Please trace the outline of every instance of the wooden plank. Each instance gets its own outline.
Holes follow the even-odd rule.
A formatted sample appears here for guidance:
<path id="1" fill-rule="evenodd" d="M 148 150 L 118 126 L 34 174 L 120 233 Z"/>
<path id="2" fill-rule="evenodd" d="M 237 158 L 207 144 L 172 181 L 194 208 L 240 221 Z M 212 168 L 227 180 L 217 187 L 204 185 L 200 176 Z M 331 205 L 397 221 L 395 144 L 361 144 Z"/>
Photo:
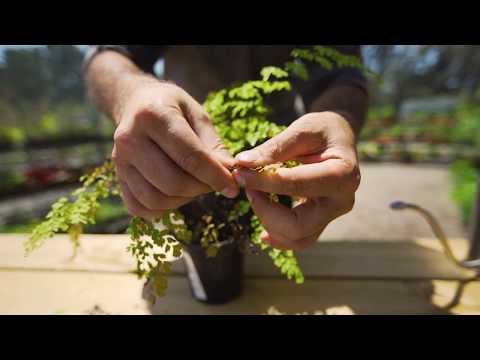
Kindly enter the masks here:
<path id="1" fill-rule="evenodd" d="M 367 242 L 363 241 L 335 242 L 321 241 L 315 246 L 298 254 L 299 261 L 307 278 L 338 278 L 405 279 L 424 279 L 463 280 L 471 278 L 472 273 L 458 268 L 447 261 L 441 252 L 435 239 L 419 239 L 415 242 Z M 130 239 L 125 235 L 84 235 L 81 240 L 82 248 L 75 260 L 70 259 L 72 252 L 71 245 L 66 236 L 58 236 L 46 242 L 44 246 L 27 258 L 24 257 L 22 244 L 28 235 L 0 235 L 0 269 L 30 269 L 111 272 L 131 272 L 134 268 L 134 259 L 125 251 Z M 279 272 L 271 263 L 269 258 L 263 254 L 259 256 L 248 255 L 246 261 L 246 276 L 269 277 L 280 276 Z M 452 241 L 453 248 L 459 252 L 465 252 L 467 241 L 462 239 Z M 174 274 L 185 274 L 183 262 L 174 263 Z"/>
<path id="2" fill-rule="evenodd" d="M 0 313 L 27 314 L 83 314 L 98 306 L 104 311 L 110 314 L 238 314 L 263 314 L 272 304 L 285 313 L 312 312 L 334 306 L 347 305 L 357 314 L 479 314 L 478 297 L 476 303 L 458 305 L 452 310 L 444 310 L 432 301 L 432 296 L 449 297 L 444 294 L 435 294 L 436 289 L 430 282 L 368 281 L 317 281 L 298 287 L 292 288 L 279 280 L 256 279 L 247 281 L 244 296 L 228 305 L 208 306 L 196 302 L 191 298 L 185 279 L 177 278 L 172 279 L 168 295 L 151 309 L 140 297 L 142 283 L 130 275 L 97 274 L 31 273 L 13 272 L 5 276 L 0 272 L 2 289 L 9 288 L 8 294 L 1 292 Z M 445 282 L 442 286 L 454 287 L 452 282 Z M 9 286 L 12 281 L 15 286 Z"/>
<path id="3" fill-rule="evenodd" d="M 143 283 L 131 274 L 71 273 L 40 271 L 12 271 L 0 270 L 0 314 L 86 314 L 97 306 L 103 311 L 109 314 L 155 314 L 159 315 L 178 314 L 264 314 L 270 306 L 274 306 L 282 312 L 291 314 L 316 311 L 339 306 L 348 306 L 357 314 L 431 314 L 480 313 L 479 283 L 475 283 L 475 292 L 468 296 L 465 303 L 452 310 L 444 310 L 436 302 L 436 297 L 443 301 L 450 296 L 445 289 L 454 287 L 455 282 L 445 282 L 438 284 L 428 281 L 325 280 L 309 281 L 300 286 L 278 279 L 247 279 L 242 297 L 226 305 L 208 306 L 192 300 L 186 279 L 182 277 L 171 277 L 168 295 L 151 308 L 141 297 Z"/>
<path id="4" fill-rule="evenodd" d="M 125 274 L 83 273 L 77 273 L 41 271 L 0 271 L 0 314 L 21 314 L 47 315 L 60 314 L 83 314 L 92 309 L 97 305 L 113 314 L 147 314 L 147 308 L 140 295 L 143 283 L 133 275 Z"/>
<path id="5" fill-rule="evenodd" d="M 434 287 L 434 294 L 431 300 L 438 306 L 445 308 L 448 307 L 449 312 L 453 314 L 464 315 L 480 315 L 480 281 L 459 282 L 443 281 L 437 280 L 439 281 L 433 281 Z"/>
<path id="6" fill-rule="evenodd" d="M 474 273 L 459 268 L 449 262 L 441 252 L 433 248 L 411 242 L 369 242 L 363 241 L 349 242 L 327 242 L 321 241 L 313 247 L 298 254 L 300 264 L 307 277 L 338 278 L 404 279 L 470 279 Z M 269 264 L 269 260 L 263 257 L 248 257 L 247 268 L 250 274 L 269 276 L 278 271 Z M 430 239 L 430 243 L 435 241 L 434 239 Z"/>
<path id="7" fill-rule="evenodd" d="M 0 235 L 0 268 L 9 269 L 34 269 L 91 271 L 120 272 L 127 272 L 132 271 L 135 267 L 135 263 L 133 258 L 126 250 L 129 243 L 128 236 L 120 235 L 82 235 L 81 240 L 81 247 L 76 258 L 72 260 L 73 249 L 71 243 L 66 235 L 59 235 L 46 241 L 44 245 L 27 257 L 25 257 L 23 246 L 24 241 L 28 238 L 28 235 Z"/>

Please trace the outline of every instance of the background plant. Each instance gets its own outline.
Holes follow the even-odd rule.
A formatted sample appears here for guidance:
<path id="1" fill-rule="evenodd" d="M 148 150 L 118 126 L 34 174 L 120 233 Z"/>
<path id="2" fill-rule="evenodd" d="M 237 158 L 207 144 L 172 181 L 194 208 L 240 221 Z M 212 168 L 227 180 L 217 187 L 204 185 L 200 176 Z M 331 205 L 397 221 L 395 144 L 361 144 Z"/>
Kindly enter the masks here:
<path id="1" fill-rule="evenodd" d="M 450 171 L 452 182 L 451 196 L 460 209 L 463 222 L 466 224 L 471 218 L 474 205 L 478 182 L 480 178 L 480 171 L 474 167 L 472 163 L 466 160 L 459 160 L 452 165 Z"/>

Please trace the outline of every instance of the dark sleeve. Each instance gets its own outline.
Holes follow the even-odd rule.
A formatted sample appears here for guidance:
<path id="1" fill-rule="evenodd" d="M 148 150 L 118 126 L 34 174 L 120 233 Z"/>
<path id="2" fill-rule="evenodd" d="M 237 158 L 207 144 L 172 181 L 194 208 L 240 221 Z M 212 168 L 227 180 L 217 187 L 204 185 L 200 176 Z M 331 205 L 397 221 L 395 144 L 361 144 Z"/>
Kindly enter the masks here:
<path id="1" fill-rule="evenodd" d="M 297 90 L 301 95 L 306 108 L 309 109 L 314 100 L 325 90 L 331 86 L 342 85 L 347 85 L 357 87 L 367 92 L 367 80 L 361 70 L 350 68 L 344 68 L 329 70 L 327 70 L 318 64 L 314 63 L 307 63 L 307 68 L 309 72 L 309 80 L 305 81 L 298 79 L 294 80 L 294 84 Z M 324 45 L 327 47 L 337 50 L 343 54 L 356 56 L 363 60 L 361 52 L 361 45 Z"/>
<path id="2" fill-rule="evenodd" d="M 111 50 L 116 51 L 124 55 L 130 59 L 142 70 L 150 74 L 154 74 L 154 66 L 158 59 L 162 57 L 167 49 L 167 46 L 155 45 L 90 45 L 85 56 L 83 67 L 85 70 L 95 55 L 105 50 Z"/>

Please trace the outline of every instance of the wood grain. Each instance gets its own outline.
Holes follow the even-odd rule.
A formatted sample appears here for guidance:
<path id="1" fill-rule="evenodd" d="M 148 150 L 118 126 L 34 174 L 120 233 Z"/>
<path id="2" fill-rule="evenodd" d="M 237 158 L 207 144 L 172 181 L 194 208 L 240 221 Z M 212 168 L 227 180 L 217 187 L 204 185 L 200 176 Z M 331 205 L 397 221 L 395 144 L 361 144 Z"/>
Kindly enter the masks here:
<path id="1" fill-rule="evenodd" d="M 471 278 L 472 273 L 458 268 L 446 260 L 435 239 L 420 239 L 416 242 L 369 242 L 363 241 L 333 242 L 321 241 L 313 247 L 298 254 L 298 259 L 307 278 L 337 278 L 404 279 L 428 279 L 463 280 Z M 0 235 L 0 269 L 19 269 L 63 271 L 132 272 L 135 266 L 132 256 L 125 251 L 129 241 L 128 236 L 119 235 L 84 235 L 81 240 L 82 247 L 77 257 L 71 261 L 72 248 L 67 236 L 60 235 L 46 242 L 44 246 L 26 258 L 23 252 L 22 244 L 28 235 Z M 248 254 L 246 258 L 246 275 L 252 277 L 274 277 L 281 276 L 266 255 L 257 255 Z M 459 239 L 452 241 L 453 248 L 464 252 L 466 240 Z M 185 274 L 182 260 L 174 263 L 174 273 Z"/>
<path id="2" fill-rule="evenodd" d="M 408 242 L 366 242 L 362 241 L 334 242 L 321 242 L 312 248 L 299 254 L 299 260 L 307 276 L 305 284 L 297 285 L 284 279 L 265 256 L 247 256 L 245 287 L 242 297 L 228 304 L 217 306 L 207 306 L 192 299 L 181 260 L 174 265 L 175 273 L 170 279 L 168 295 L 152 307 L 142 298 L 143 281 L 130 272 L 134 269 L 133 259 L 125 250 L 129 240 L 127 236 L 111 235 L 86 235 L 82 237 L 82 249 L 75 261 L 70 259 L 71 246 L 66 236 L 56 236 L 28 258 L 24 257 L 22 244 L 28 235 L 0 235 L 0 314 L 88 314 L 96 307 L 109 314 L 240 314 L 265 314 L 270 306 L 274 306 L 283 313 L 309 313 L 337 306 L 348 306 L 357 314 L 480 314 L 480 281 L 471 281 L 471 274 L 453 266 L 445 259 L 435 239 L 418 239 Z M 468 240 L 458 239 L 451 242 L 457 254 L 465 254 L 468 249 Z"/>

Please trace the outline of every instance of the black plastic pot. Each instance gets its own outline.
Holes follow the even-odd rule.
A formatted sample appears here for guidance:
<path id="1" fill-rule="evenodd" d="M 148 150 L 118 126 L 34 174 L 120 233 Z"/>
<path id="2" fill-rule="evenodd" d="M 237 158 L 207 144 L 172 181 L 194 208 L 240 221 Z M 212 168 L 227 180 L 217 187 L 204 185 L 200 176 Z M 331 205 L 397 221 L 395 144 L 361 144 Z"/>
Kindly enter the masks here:
<path id="1" fill-rule="evenodd" d="M 235 240 L 223 243 L 216 256 L 212 258 L 207 257 L 205 249 L 199 244 L 194 244 L 187 246 L 184 256 L 184 262 L 187 270 L 189 283 L 192 294 L 195 299 L 206 304 L 222 304 L 231 301 L 240 296 L 243 288 L 243 278 L 244 254 Z"/>

